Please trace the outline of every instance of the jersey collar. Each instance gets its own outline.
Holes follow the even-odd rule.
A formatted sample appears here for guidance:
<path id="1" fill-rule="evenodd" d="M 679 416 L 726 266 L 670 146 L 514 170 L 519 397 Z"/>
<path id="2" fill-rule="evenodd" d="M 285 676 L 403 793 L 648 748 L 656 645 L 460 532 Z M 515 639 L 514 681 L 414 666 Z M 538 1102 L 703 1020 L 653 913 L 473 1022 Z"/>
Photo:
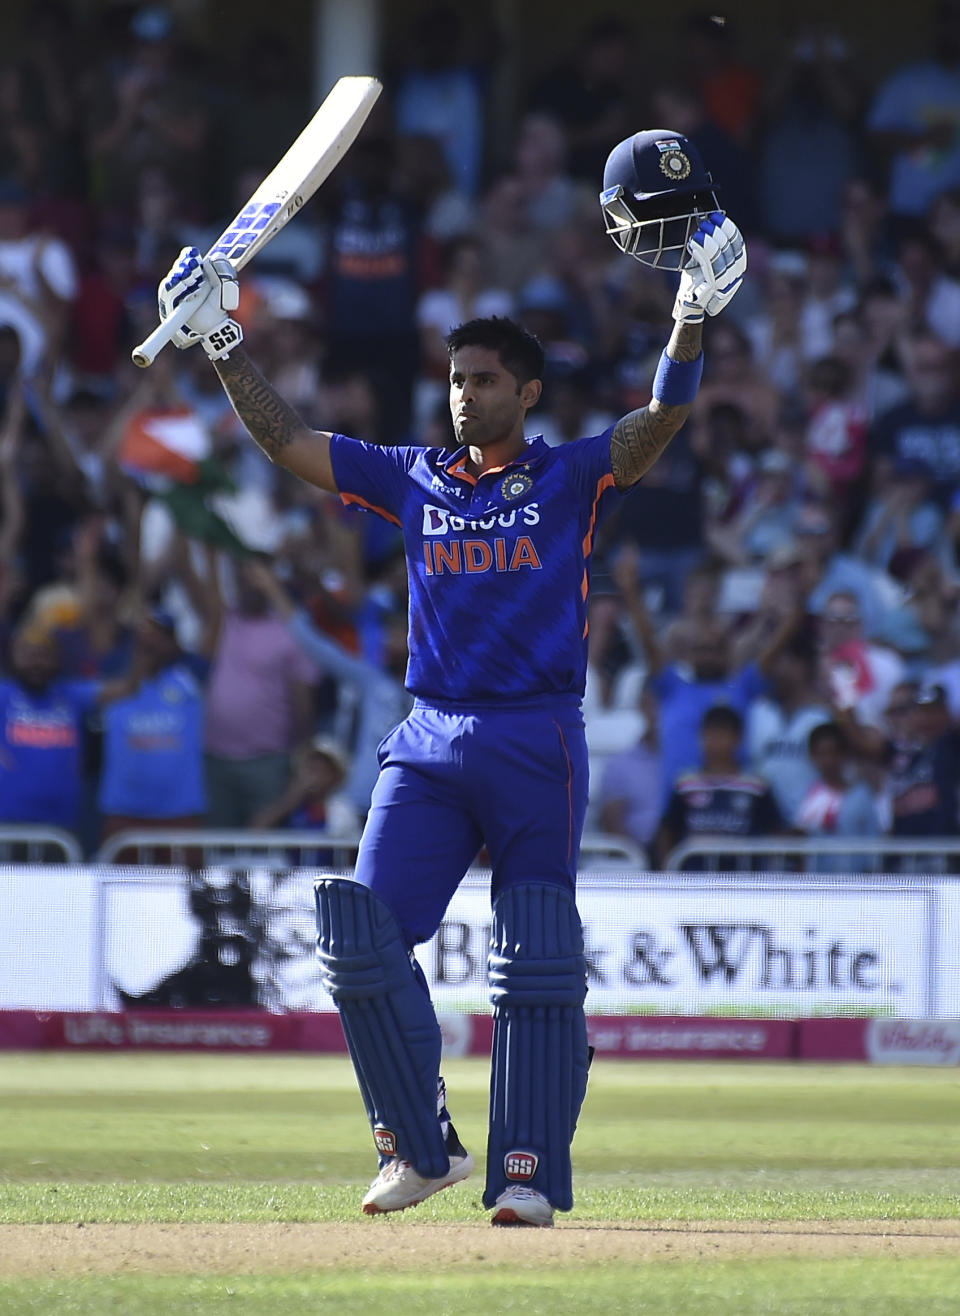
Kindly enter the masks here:
<path id="1" fill-rule="evenodd" d="M 484 476 L 503 473 L 519 465 L 528 465 L 541 459 L 549 449 L 543 437 L 538 435 L 526 440 L 526 450 L 510 462 L 484 472 Z M 464 468 L 469 456 L 468 445 L 463 445 L 452 453 L 444 463 L 443 468 L 446 474 L 460 479 L 475 486 L 479 478 L 467 472 Z"/>

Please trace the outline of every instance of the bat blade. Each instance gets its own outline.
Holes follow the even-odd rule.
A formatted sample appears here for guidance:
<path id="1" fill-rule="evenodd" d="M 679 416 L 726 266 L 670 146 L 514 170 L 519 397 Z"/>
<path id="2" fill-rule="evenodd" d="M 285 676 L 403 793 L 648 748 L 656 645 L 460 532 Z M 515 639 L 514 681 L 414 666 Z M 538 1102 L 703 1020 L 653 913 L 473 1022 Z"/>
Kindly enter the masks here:
<path id="1" fill-rule="evenodd" d="M 368 76 L 348 76 L 340 78 L 304 129 L 206 255 L 227 257 L 239 271 L 284 227 L 321 186 L 355 140 L 383 88 L 378 79 Z M 189 307 L 165 319 L 131 354 L 135 364 L 146 368 L 189 318 Z"/>

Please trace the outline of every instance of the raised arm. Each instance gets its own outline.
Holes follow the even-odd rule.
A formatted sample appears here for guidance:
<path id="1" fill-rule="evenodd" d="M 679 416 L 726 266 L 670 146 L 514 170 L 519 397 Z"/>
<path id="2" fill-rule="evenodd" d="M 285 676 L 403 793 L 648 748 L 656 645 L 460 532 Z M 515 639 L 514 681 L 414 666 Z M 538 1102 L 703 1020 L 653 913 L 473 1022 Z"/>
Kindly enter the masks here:
<path id="1" fill-rule="evenodd" d="M 263 376 L 242 348 L 242 328 L 229 314 L 239 306 L 239 287 L 235 270 L 226 258 L 204 259 L 196 248 L 185 248 L 158 288 L 160 316 L 165 319 L 186 302 L 194 307 L 185 325 L 171 340 L 181 350 L 199 342 L 214 365 L 222 384 L 241 422 L 268 458 L 305 481 L 332 493 L 337 493 L 330 456 L 330 432 L 312 430 Z"/>
<path id="2" fill-rule="evenodd" d="M 286 468 L 303 480 L 331 493 L 337 492 L 330 456 L 330 433 L 310 429 L 258 370 L 242 347 L 234 347 L 228 356 L 214 362 L 217 373 L 234 409 L 250 435 L 271 461 Z"/>
<path id="3" fill-rule="evenodd" d="M 624 491 L 636 483 L 654 463 L 670 441 L 680 429 L 691 411 L 693 402 L 671 403 L 656 395 L 656 391 L 649 404 L 624 416 L 615 424 L 610 441 L 611 467 L 617 489 Z M 686 323 L 677 321 L 665 352 L 670 362 L 687 363 L 695 368 L 702 355 L 702 323 Z M 664 372 L 661 368 L 658 372 L 658 381 Z"/>
<path id="4" fill-rule="evenodd" d="M 691 210 L 686 217 L 690 226 L 697 224 L 688 240 L 668 247 L 667 228 L 673 233 L 679 220 L 664 221 L 644 209 L 649 191 L 676 167 L 681 179 L 700 172 L 705 186 L 711 183 L 691 142 L 658 130 L 649 130 L 619 144 L 608 158 L 600 200 L 609 234 L 622 251 L 657 269 L 679 269 L 679 283 L 672 314 L 676 324 L 656 371 L 650 404 L 623 417 L 613 428 L 610 443 L 611 468 L 617 488 L 622 492 L 633 486 L 653 464 L 687 419 L 698 391 L 702 369 L 701 333 L 705 314 L 715 316 L 727 305 L 742 284 L 747 262 L 744 240 L 737 226 L 723 212 Z M 675 199 L 678 215 L 686 198 L 680 192 Z M 694 205 L 692 194 L 685 204 Z"/>

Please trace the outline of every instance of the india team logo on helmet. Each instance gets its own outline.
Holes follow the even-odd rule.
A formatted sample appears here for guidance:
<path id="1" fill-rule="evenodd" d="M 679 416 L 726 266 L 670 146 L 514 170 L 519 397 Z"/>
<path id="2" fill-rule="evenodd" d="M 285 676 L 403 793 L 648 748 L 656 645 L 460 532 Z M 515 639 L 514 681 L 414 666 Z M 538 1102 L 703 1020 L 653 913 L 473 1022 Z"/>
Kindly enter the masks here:
<path id="1" fill-rule="evenodd" d="M 703 218 L 719 209 L 713 181 L 692 141 L 664 128 L 641 131 L 619 143 L 607 158 L 600 201 L 609 237 L 626 253 L 654 268 L 679 270 L 688 260 L 687 243 Z"/>

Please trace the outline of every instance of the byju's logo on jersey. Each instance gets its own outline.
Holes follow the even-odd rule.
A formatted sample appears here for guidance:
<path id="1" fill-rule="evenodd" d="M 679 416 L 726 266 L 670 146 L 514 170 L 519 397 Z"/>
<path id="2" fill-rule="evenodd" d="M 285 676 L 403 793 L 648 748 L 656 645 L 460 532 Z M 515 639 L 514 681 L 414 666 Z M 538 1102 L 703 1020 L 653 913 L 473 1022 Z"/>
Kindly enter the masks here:
<path id="1" fill-rule="evenodd" d="M 521 497 L 533 487 L 533 482 L 530 476 L 521 472 L 515 472 L 505 477 L 500 485 L 500 492 L 502 497 L 511 501 Z"/>
<path id="2" fill-rule="evenodd" d="M 515 509 L 478 518 L 468 518 L 451 512 L 447 509 L 428 504 L 423 505 L 422 533 L 426 536 L 437 536 L 468 531 L 473 533 L 500 528 L 508 529 L 515 525 L 532 526 L 539 524 L 540 516 L 538 503 L 531 503 L 521 509 Z"/>

